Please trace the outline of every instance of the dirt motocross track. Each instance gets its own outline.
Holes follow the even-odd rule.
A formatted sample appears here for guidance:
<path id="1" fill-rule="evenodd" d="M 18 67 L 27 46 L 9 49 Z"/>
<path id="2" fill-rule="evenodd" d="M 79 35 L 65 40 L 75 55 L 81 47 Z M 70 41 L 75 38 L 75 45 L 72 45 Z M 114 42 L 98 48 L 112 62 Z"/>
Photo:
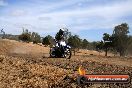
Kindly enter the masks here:
<path id="1" fill-rule="evenodd" d="M 41 45 L 35 45 L 37 44 L 19 42 L 11 40 L 4 40 L 0 39 L 0 88 L 107 88 L 132 88 L 132 80 L 130 83 L 124 84 L 117 84 L 119 83 L 111 84 L 96 84 L 78 85 L 76 81 L 72 78 L 76 78 L 75 74 L 78 74 L 78 69 L 81 65 L 86 69 L 86 73 L 91 74 L 130 74 L 131 78 L 132 76 L 132 59 L 131 57 L 127 57 L 121 58 L 117 56 L 116 57 L 109 53 L 109 57 L 104 57 L 104 53 L 99 54 L 98 52 L 94 51 L 81 50 L 74 56 L 69 60 L 67 60 L 63 58 L 49 58 L 49 47 L 45 47 Z"/>

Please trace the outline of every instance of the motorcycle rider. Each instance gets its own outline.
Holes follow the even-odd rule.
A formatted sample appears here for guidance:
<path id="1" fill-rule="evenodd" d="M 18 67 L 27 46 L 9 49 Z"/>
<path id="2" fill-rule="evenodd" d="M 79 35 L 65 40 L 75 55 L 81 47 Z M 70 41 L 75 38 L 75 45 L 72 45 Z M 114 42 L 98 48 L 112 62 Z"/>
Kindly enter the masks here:
<path id="1" fill-rule="evenodd" d="M 64 58 L 64 53 L 66 44 L 64 40 L 65 30 L 64 29 L 60 29 L 58 33 L 56 34 L 55 38 L 58 44 L 59 48 L 60 48 Z"/>

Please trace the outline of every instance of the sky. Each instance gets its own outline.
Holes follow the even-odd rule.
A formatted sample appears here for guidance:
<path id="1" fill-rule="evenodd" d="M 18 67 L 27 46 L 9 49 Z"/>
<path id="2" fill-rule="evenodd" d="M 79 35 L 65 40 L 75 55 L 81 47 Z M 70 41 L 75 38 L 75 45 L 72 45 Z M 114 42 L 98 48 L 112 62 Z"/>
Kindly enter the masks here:
<path id="1" fill-rule="evenodd" d="M 55 36 L 56 32 L 58 32 L 60 28 L 68 28 L 70 32 L 71 32 L 80 36 L 81 38 L 86 39 L 89 41 L 99 41 L 102 39 L 103 33 L 107 33 L 112 34 L 114 27 L 122 23 L 127 23 L 129 26 L 129 31 L 130 31 L 129 35 L 132 35 L 132 0 L 0 0 L 0 29 L 4 28 L 4 31 L 9 34 L 21 34 L 23 28 L 27 29 L 32 32 L 36 32 L 40 34 L 41 36 L 45 36 L 49 34 L 53 36 Z"/>

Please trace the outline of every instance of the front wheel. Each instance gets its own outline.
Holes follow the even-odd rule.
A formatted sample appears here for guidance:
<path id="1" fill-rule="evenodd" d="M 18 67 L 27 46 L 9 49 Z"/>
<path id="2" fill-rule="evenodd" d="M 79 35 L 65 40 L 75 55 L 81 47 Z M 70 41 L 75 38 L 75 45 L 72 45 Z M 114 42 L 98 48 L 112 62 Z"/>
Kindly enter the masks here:
<path id="1" fill-rule="evenodd" d="M 71 50 L 69 48 L 65 53 L 64 55 L 66 59 L 70 59 L 72 54 Z"/>

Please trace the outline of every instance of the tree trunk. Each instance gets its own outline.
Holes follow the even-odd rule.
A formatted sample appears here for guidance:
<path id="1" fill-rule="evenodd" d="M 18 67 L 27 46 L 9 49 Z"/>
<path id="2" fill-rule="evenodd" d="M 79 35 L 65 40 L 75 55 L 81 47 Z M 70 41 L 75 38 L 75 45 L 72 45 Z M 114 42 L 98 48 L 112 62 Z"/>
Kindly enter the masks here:
<path id="1" fill-rule="evenodd" d="M 106 48 L 105 52 L 105 56 L 107 56 L 107 54 L 108 48 Z"/>
<path id="2" fill-rule="evenodd" d="M 75 52 L 76 52 L 74 48 L 74 55 L 75 57 Z"/>
<path id="3" fill-rule="evenodd" d="M 122 48 L 121 47 L 119 52 L 121 57 L 122 55 L 124 57 L 126 53 L 126 49 Z"/>
<path id="4" fill-rule="evenodd" d="M 74 56 L 76 51 L 75 49 L 76 48 L 72 48 L 72 52 Z"/>
<path id="5" fill-rule="evenodd" d="M 125 51 L 121 50 L 120 52 L 120 56 L 125 56 Z"/>

